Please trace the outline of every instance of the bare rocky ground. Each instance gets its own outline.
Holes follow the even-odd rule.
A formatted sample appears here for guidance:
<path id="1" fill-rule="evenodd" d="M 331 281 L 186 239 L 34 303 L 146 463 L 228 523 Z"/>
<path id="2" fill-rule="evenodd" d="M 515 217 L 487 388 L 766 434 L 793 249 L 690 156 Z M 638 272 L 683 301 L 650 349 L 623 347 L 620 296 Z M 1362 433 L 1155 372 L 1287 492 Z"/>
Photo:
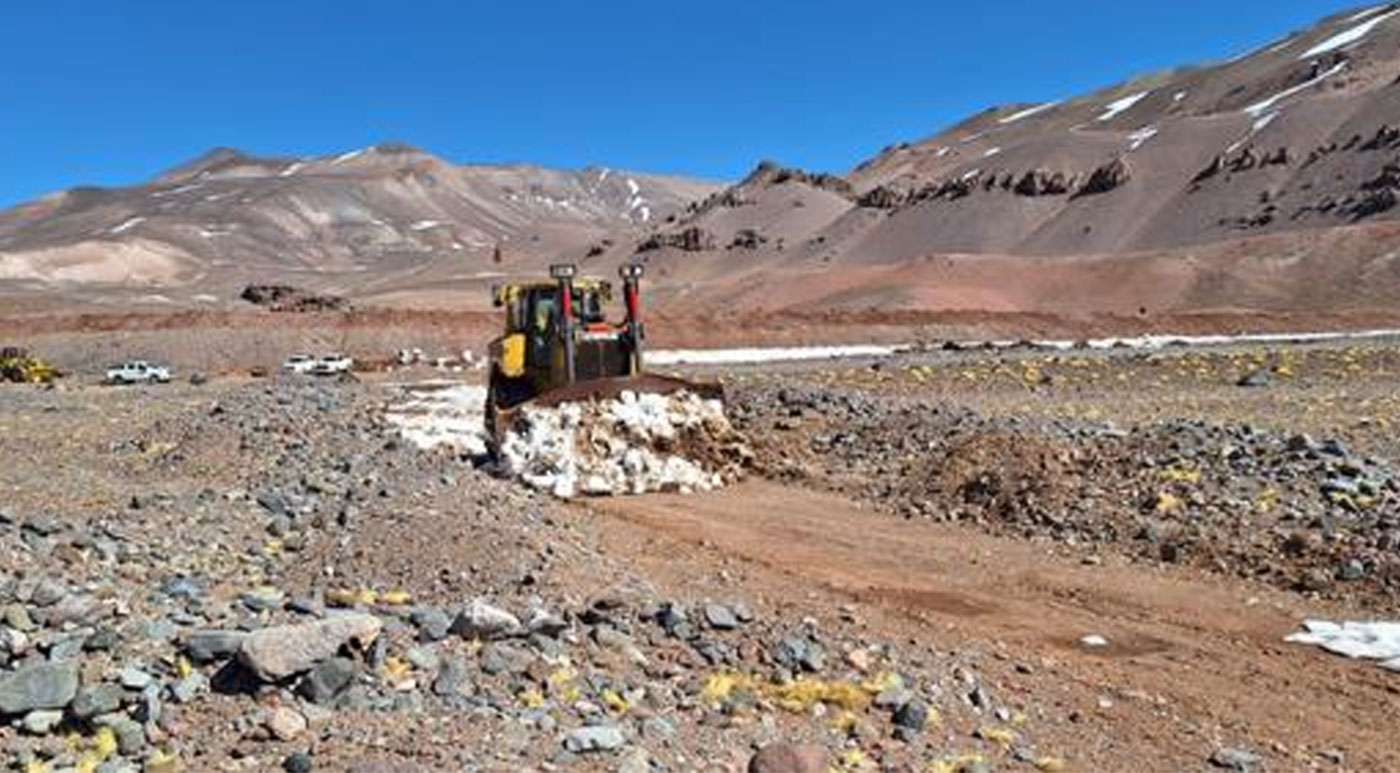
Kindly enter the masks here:
<path id="1" fill-rule="evenodd" d="M 222 380 L 163 388 L 7 387 L 0 394 L 0 747 L 14 769 L 171 770 L 994 770 L 1257 768 L 1381 769 L 1400 764 L 1386 734 L 1393 677 L 1280 642 L 1303 615 L 1384 616 L 1394 607 L 1393 374 L 1400 350 L 1376 346 L 1108 355 L 1013 353 L 926 354 L 876 365 L 731 370 L 727 375 L 737 421 L 759 450 L 755 480 L 716 494 L 559 503 L 492 477 L 467 458 L 418 451 L 394 438 L 380 417 L 391 392 L 376 381 Z M 1098 633 L 1110 643 L 1100 652 L 1079 640 Z"/>

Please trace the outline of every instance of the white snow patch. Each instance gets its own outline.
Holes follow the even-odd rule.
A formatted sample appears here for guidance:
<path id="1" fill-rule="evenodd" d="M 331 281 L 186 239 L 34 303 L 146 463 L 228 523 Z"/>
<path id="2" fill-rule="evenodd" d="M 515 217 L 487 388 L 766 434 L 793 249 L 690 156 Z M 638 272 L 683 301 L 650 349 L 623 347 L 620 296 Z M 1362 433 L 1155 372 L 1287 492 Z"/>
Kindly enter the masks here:
<path id="1" fill-rule="evenodd" d="M 1021 110 L 998 120 L 998 123 L 1003 125 L 1010 124 L 1035 115 L 1050 109 L 1060 104 L 1058 101 L 1052 101 Z"/>
<path id="2" fill-rule="evenodd" d="M 981 174 L 981 169 L 972 169 L 965 173 L 961 176 L 961 180 L 966 181 L 974 178 Z"/>
<path id="3" fill-rule="evenodd" d="M 1091 349 L 1129 348 L 1134 349 L 1159 349 L 1174 345 L 1197 346 L 1295 344 L 1361 340 L 1400 337 L 1400 329 L 1374 329 L 1357 331 L 1323 332 L 1266 333 L 1225 335 L 1186 335 L 1156 334 L 1133 337 L 1091 339 L 1082 343 Z M 1066 340 L 1039 340 L 1031 342 L 1038 348 L 1066 350 L 1080 346 L 1081 342 Z"/>
<path id="4" fill-rule="evenodd" d="M 407 441 L 424 450 L 446 448 L 469 455 L 480 456 L 487 453 L 486 433 L 484 423 L 484 409 L 487 392 L 486 387 L 448 382 L 429 382 L 405 386 L 400 399 L 389 407 L 385 414 L 386 422 Z"/>
<path id="5" fill-rule="evenodd" d="M 946 156 L 952 152 L 952 148 L 947 146 L 939 148 L 936 152 L 934 156 L 941 158 Z"/>
<path id="6" fill-rule="evenodd" d="M 1196 335 L 1154 334 L 1132 337 L 1118 337 L 1091 339 L 1043 339 L 1030 342 L 1034 348 L 1064 351 L 1082 347 L 1097 350 L 1121 348 L 1153 350 L 1177 345 L 1201 346 L 1294 344 L 1352 341 L 1386 338 L 1400 338 L 1400 327 L 1354 331 Z M 915 344 L 888 344 L 821 345 L 785 347 L 758 347 L 727 349 L 657 349 L 646 354 L 647 363 L 657 366 L 745 364 L 851 358 L 883 358 L 916 351 Z M 961 341 L 962 346 L 970 348 L 986 345 L 998 348 L 1011 348 L 1019 344 L 1015 341 Z"/>
<path id="7" fill-rule="evenodd" d="M 1243 109 L 1245 113 L 1253 117 L 1258 118 L 1279 102 L 1316 85 L 1345 69 L 1347 63 L 1343 61 L 1316 77 L 1308 81 L 1280 92 L 1269 98 L 1248 106 Z"/>
<path id="8" fill-rule="evenodd" d="M 305 167 L 305 163 L 299 161 L 291 164 L 280 172 L 277 176 L 285 178 L 293 175 Z"/>
<path id="9" fill-rule="evenodd" d="M 643 223 L 649 222 L 651 218 L 651 210 L 649 206 L 645 205 L 641 205 L 638 209 L 640 218 Z"/>
<path id="10" fill-rule="evenodd" d="M 1255 120 L 1252 125 L 1252 131 L 1257 133 L 1265 128 L 1281 114 L 1277 111 L 1264 114 Z"/>
<path id="11" fill-rule="evenodd" d="M 655 365 L 704 364 L 737 364 L 865 357 L 887 357 L 912 348 L 908 345 L 833 345 L 823 346 L 717 349 L 681 350 L 653 350 L 646 355 L 646 362 Z"/>
<path id="12" fill-rule="evenodd" d="M 632 178 L 627 178 L 626 183 L 632 196 L 636 196 L 639 194 L 640 188 L 639 184 Z"/>
<path id="13" fill-rule="evenodd" d="M 683 391 L 672 395 L 624 392 L 615 400 L 522 408 L 500 444 L 501 471 L 531 487 L 567 499 L 580 495 L 617 495 L 664 491 L 694 492 L 715 489 L 738 477 L 738 469 L 732 464 L 715 465 L 713 460 L 696 460 L 674 453 L 669 449 L 698 447 L 733 448 L 740 440 L 725 416 L 722 403 Z"/>
<path id="14" fill-rule="evenodd" d="M 1092 634 L 1084 636 L 1080 639 L 1080 643 L 1084 646 L 1090 648 L 1098 648 L 1107 647 L 1109 643 L 1105 637 L 1097 634 Z"/>
<path id="15" fill-rule="evenodd" d="M 983 157 L 989 157 L 997 155 L 1002 152 L 1002 148 L 998 147 L 993 147 L 988 149 L 983 153 Z"/>
<path id="16" fill-rule="evenodd" d="M 611 172 L 610 168 L 602 168 L 599 173 L 598 183 L 601 183 L 607 180 Z"/>
<path id="17" fill-rule="evenodd" d="M 1383 4 L 1357 12 L 1346 18 L 1343 23 L 1349 23 L 1358 21 L 1381 11 L 1388 6 Z"/>
<path id="18" fill-rule="evenodd" d="M 193 183 L 166 190 L 153 192 L 151 195 L 157 198 L 161 198 L 180 194 L 198 189 L 203 187 L 203 183 Z"/>
<path id="19" fill-rule="evenodd" d="M 1144 91 L 1124 97 L 1109 103 L 1105 106 L 1104 112 L 1096 119 L 1101 122 L 1109 121 L 1118 115 L 1131 108 L 1150 94 L 1150 91 Z"/>
<path id="20" fill-rule="evenodd" d="M 421 220 L 415 222 L 410 225 L 410 230 L 417 231 L 423 231 L 443 225 L 440 221 L 434 220 Z"/>
<path id="21" fill-rule="evenodd" d="M 114 235 L 120 234 L 138 225 L 146 220 L 146 217 L 135 216 L 109 229 L 108 233 Z"/>
<path id="22" fill-rule="evenodd" d="M 1367 35 L 1378 25 L 1399 13 L 1400 8 L 1366 21 L 1333 36 L 1312 47 L 1299 56 L 1299 60 L 1306 59 L 1333 51 L 1350 45 L 1361 40 Z"/>
<path id="23" fill-rule="evenodd" d="M 1189 92 L 1185 90 L 1176 92 L 1173 96 L 1173 102 L 1181 102 L 1187 97 Z"/>
<path id="24" fill-rule="evenodd" d="M 344 153 L 334 158 L 331 163 L 334 164 L 338 164 L 357 158 L 365 153 L 365 149 L 360 149 Z"/>
<path id="25" fill-rule="evenodd" d="M 1155 126 L 1149 125 L 1135 131 L 1129 135 L 1129 151 L 1134 151 L 1140 148 L 1147 142 L 1158 134 L 1160 130 Z"/>
<path id="26" fill-rule="evenodd" d="M 210 294 L 205 294 L 196 294 L 191 296 L 191 300 L 198 303 L 215 303 L 219 300 L 217 296 Z"/>
<path id="27" fill-rule="evenodd" d="M 1302 625 L 1304 631 L 1291 634 L 1284 638 L 1286 642 L 1318 646 L 1332 653 L 1355 659 L 1378 660 L 1380 668 L 1400 672 L 1400 622 L 1344 622 L 1340 624 L 1321 620 L 1305 620 Z"/>

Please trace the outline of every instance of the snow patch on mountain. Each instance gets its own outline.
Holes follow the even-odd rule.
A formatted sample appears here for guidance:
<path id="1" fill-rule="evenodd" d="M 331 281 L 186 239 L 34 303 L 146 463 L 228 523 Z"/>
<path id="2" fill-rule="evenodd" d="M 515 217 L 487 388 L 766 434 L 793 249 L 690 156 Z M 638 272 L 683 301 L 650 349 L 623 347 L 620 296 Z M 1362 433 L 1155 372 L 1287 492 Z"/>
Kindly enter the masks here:
<path id="1" fill-rule="evenodd" d="M 1310 48 L 1297 58 L 1301 60 L 1328 53 L 1360 41 L 1365 37 L 1378 25 L 1399 13 L 1400 8 L 1366 21 L 1333 36 Z"/>
<path id="2" fill-rule="evenodd" d="M 1101 122 L 1105 122 L 1130 109 L 1139 102 L 1150 94 L 1150 91 L 1144 91 L 1124 97 L 1109 103 L 1105 106 L 1104 112 L 1096 119 Z"/>
<path id="3" fill-rule="evenodd" d="M 1036 105 L 1019 111 L 998 120 L 998 123 L 1004 125 L 1014 123 L 1024 119 L 1038 114 L 1055 107 L 1060 103 L 1057 101 L 1053 101 Z"/>
<path id="4" fill-rule="evenodd" d="M 1279 102 L 1316 85 L 1345 69 L 1347 62 L 1339 62 L 1338 64 L 1308 81 L 1280 92 L 1266 99 L 1243 108 L 1243 112 L 1255 118 L 1259 118 Z"/>
<path id="5" fill-rule="evenodd" d="M 1139 149 L 1147 142 L 1159 133 L 1159 129 L 1156 126 L 1151 125 L 1140 128 L 1129 135 L 1129 151 L 1134 151 Z"/>
<path id="6" fill-rule="evenodd" d="M 108 233 L 114 235 L 120 234 L 125 232 L 145 221 L 146 218 L 139 216 L 129 218 L 129 219 L 111 228 Z"/>

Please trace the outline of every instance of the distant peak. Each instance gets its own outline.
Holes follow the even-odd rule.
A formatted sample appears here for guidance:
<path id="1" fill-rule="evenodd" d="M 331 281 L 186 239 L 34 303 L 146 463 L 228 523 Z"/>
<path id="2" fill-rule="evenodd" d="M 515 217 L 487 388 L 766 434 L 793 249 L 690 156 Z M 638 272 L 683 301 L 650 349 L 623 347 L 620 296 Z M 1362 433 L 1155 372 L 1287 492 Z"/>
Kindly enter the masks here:
<path id="1" fill-rule="evenodd" d="M 159 176 L 159 180 L 166 181 L 182 179 L 198 175 L 205 172 L 212 172 L 232 166 L 261 163 L 277 163 L 268 159 L 260 159 L 252 156 L 239 149 L 225 146 L 218 146 L 206 151 L 198 156 L 171 169 Z"/>
<path id="2" fill-rule="evenodd" d="M 426 153 L 419 148 L 405 142 L 395 141 L 389 141 L 376 144 L 369 149 L 381 155 L 402 155 L 411 154 L 422 155 Z"/>

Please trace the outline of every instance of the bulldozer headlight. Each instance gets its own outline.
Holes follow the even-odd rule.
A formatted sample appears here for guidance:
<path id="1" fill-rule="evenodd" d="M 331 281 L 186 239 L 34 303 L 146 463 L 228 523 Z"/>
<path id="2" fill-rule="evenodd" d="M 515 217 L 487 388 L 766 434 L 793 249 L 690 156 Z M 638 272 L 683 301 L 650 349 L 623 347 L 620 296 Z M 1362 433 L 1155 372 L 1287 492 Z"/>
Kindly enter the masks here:
<path id="1" fill-rule="evenodd" d="M 630 263 L 621 265 L 618 270 L 620 276 L 625 279 L 634 279 L 642 277 L 645 268 L 640 264 Z"/>
<path id="2" fill-rule="evenodd" d="M 550 266 L 550 277 L 557 279 L 573 278 L 576 273 L 576 267 L 572 264 L 555 264 Z"/>

